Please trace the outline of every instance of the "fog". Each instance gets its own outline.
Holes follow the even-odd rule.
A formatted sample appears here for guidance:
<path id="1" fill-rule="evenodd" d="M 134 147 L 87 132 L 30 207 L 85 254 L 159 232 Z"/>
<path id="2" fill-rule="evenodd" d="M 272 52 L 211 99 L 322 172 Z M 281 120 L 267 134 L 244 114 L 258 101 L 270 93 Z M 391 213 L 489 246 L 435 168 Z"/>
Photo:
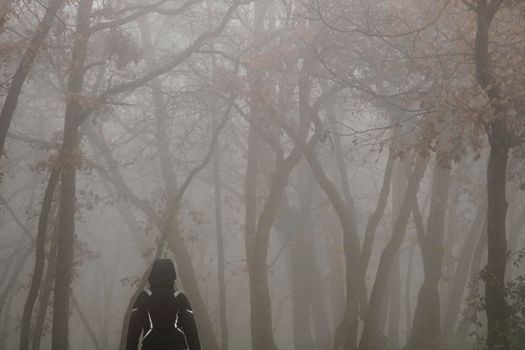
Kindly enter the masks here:
<path id="1" fill-rule="evenodd" d="M 525 349 L 525 156 L 525 7 L 522 1 L 500 0 L 54 0 L 1 0 L 0 11 L 0 350 L 95 350 L 126 349 L 126 336 L 133 305 L 140 292 L 148 288 L 147 278 L 154 259 L 169 258 L 176 264 L 176 286 L 190 301 L 203 350 L 392 350 Z"/>

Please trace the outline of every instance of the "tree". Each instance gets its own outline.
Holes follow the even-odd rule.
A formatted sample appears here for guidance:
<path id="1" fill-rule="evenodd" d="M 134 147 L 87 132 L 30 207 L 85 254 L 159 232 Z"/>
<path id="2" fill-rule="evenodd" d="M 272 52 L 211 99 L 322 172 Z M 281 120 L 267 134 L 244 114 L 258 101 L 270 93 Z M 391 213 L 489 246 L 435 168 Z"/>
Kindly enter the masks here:
<path id="1" fill-rule="evenodd" d="M 490 154 L 487 169 L 487 241 L 488 255 L 487 270 L 485 278 L 486 308 L 488 324 L 487 335 L 487 346 L 491 349 L 507 349 L 509 345 L 508 334 L 508 307 L 504 295 L 507 248 L 506 239 L 506 216 L 507 212 L 506 189 L 506 177 L 508 154 L 510 148 L 507 118 L 502 114 L 505 108 L 499 87 L 494 78 L 490 62 L 489 45 L 489 33 L 492 21 L 503 2 L 502 0 L 482 1 L 475 3 L 476 21 L 476 32 L 474 44 L 474 56 L 476 71 L 476 79 L 481 88 L 485 91 L 494 109 L 495 119 L 488 124 L 488 136 L 490 147 Z"/>
<path id="2" fill-rule="evenodd" d="M 42 20 L 39 24 L 30 42 L 21 59 L 20 65 L 12 78 L 8 93 L 4 101 L 0 115 L 0 156 L 4 156 L 4 146 L 8 131 L 25 81 L 31 69 L 38 52 L 44 43 L 47 35 L 53 24 L 59 10 L 64 4 L 64 0 L 51 0 L 46 8 L 46 12 Z M 8 11 L 1 4 L 0 11 L 0 29 L 8 13 Z"/>

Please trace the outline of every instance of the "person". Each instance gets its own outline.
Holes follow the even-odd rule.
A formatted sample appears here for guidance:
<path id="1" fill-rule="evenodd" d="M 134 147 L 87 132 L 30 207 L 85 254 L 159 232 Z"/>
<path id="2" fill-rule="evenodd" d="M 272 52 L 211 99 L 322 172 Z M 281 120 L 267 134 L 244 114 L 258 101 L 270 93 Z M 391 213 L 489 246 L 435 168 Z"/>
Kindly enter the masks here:
<path id="1" fill-rule="evenodd" d="M 128 329 L 126 350 L 138 350 L 140 337 L 142 332 L 142 350 L 201 350 L 198 334 L 191 307 L 186 296 L 175 288 L 174 283 L 176 279 L 176 274 L 173 262 L 169 259 L 156 259 L 153 264 L 148 280 L 150 288 L 140 292 L 133 306 Z"/>

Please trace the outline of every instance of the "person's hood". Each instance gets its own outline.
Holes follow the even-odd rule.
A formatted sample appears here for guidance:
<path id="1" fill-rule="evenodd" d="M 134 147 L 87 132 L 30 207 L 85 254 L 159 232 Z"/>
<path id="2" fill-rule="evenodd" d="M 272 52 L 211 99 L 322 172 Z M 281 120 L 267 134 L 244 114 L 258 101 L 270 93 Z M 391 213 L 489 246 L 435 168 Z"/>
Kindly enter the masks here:
<path id="1" fill-rule="evenodd" d="M 169 259 L 156 259 L 153 263 L 148 280 L 151 288 L 174 288 L 174 282 L 176 279 L 176 273 L 175 268 L 173 262 Z"/>

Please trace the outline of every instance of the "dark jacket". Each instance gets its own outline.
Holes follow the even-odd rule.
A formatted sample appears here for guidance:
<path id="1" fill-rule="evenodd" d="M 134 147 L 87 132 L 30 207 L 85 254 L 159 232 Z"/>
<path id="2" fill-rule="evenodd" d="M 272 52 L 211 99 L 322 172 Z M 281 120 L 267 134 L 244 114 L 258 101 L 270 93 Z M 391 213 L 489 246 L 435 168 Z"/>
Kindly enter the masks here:
<path id="1" fill-rule="evenodd" d="M 149 279 L 150 289 L 140 292 L 134 304 L 129 323 L 126 350 L 138 350 L 140 336 L 142 332 L 142 350 L 180 350 L 184 349 L 195 350 L 201 349 L 192 309 L 185 295 L 173 287 L 175 276 L 174 268 L 172 269 L 173 264 L 162 259 L 154 262 Z"/>
<path id="2" fill-rule="evenodd" d="M 191 350 L 201 350 L 200 345 L 191 307 L 187 299 L 183 293 L 174 290 L 164 289 L 153 289 L 150 291 L 144 291 L 140 293 L 134 305 L 129 324 L 127 340 L 127 350 L 138 350 L 139 337 L 142 331 L 143 337 L 141 350 L 181 350 L 187 348 Z"/>

